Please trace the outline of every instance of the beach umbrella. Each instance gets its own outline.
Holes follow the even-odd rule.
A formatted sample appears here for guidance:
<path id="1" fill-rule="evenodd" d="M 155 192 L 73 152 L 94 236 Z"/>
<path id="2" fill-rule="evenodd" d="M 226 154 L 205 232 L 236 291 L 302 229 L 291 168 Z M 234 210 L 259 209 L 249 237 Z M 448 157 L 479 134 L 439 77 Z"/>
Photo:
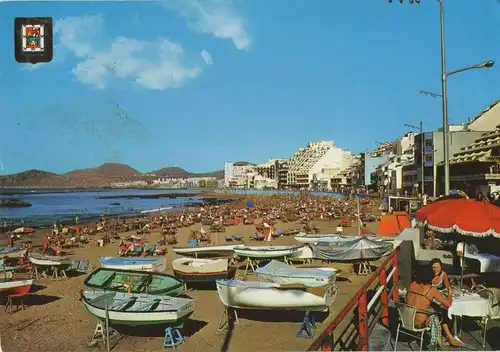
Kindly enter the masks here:
<path id="1" fill-rule="evenodd" d="M 447 199 L 434 202 L 418 210 L 415 214 L 415 218 L 420 225 L 425 225 L 429 228 L 436 231 L 446 233 L 456 232 L 463 235 L 478 237 L 483 237 L 491 235 L 500 238 L 500 208 L 491 204 L 470 199 Z"/>

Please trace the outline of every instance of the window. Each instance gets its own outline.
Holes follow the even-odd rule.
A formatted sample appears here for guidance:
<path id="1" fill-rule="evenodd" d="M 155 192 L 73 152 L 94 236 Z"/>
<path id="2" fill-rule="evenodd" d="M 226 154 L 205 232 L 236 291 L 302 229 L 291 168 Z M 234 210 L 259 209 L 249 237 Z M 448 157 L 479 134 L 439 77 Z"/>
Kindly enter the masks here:
<path id="1" fill-rule="evenodd" d="M 425 155 L 425 159 L 423 159 L 427 162 L 432 162 L 433 160 L 433 156 L 431 155 Z"/>
<path id="2" fill-rule="evenodd" d="M 432 139 L 426 139 L 425 142 L 425 147 L 431 147 L 433 146 L 433 142 Z"/>

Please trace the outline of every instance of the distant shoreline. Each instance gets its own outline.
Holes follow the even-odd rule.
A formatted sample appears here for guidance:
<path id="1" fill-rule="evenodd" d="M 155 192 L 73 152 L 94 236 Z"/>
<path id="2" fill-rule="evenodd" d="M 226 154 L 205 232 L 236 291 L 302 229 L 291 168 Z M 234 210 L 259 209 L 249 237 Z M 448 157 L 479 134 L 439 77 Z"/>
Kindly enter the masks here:
<path id="1" fill-rule="evenodd" d="M 200 193 L 207 192 L 212 192 L 212 189 L 188 188 L 164 188 L 142 187 L 117 188 L 109 187 L 91 187 L 87 188 L 77 187 L 73 188 L 69 187 L 58 188 L 28 187 L 7 187 L 3 188 L 0 188 L 0 195 L 5 195 L 9 196 L 14 195 L 46 194 L 72 193 L 81 192 L 96 192 L 94 193 L 104 192 L 126 190 L 157 190 L 159 191 L 163 190 L 167 191 L 182 190 L 184 191 L 189 190 L 195 191 L 199 189 Z"/>

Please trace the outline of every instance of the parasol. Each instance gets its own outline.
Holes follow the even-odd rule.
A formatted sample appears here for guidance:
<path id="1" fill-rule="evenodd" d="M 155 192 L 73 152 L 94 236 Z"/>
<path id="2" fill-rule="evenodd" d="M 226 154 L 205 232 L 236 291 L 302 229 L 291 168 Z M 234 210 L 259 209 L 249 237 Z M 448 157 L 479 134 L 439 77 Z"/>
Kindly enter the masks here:
<path id="1" fill-rule="evenodd" d="M 419 224 L 424 225 L 433 230 L 445 233 L 450 233 L 455 231 L 462 235 L 467 235 L 477 237 L 483 237 L 491 235 L 500 238 L 500 208 L 492 204 L 469 199 L 448 199 L 437 201 L 418 210 L 415 214 L 415 218 Z"/>

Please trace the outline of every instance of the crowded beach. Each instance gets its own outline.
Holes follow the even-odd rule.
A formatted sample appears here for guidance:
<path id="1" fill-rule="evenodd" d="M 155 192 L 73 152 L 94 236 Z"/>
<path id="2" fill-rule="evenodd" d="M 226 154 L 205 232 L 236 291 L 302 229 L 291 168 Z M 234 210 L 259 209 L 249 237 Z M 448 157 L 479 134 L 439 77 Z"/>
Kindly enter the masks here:
<path id="1" fill-rule="evenodd" d="M 331 328 L 338 315 L 355 316 L 348 311 L 363 303 L 352 300 L 368 283 L 381 284 L 371 279 L 386 269 L 384 265 L 393 263 L 386 281 L 400 277 L 396 285 L 379 290 L 373 302 L 381 301 L 379 297 L 393 297 L 392 303 L 382 298 L 380 312 L 396 309 L 400 319 L 390 320 L 382 314 L 381 325 L 390 328 L 391 349 L 409 341 L 403 334 L 410 328 L 431 333 L 415 343 L 420 347 L 460 348 L 471 343 L 465 337 L 467 324 L 460 324 L 462 335 L 456 326 L 456 317 L 494 317 L 496 292 L 490 269 L 463 264 L 471 260 L 481 263 L 484 244 L 463 240 L 464 233 L 473 234 L 472 229 L 460 229 L 461 223 L 453 224 L 460 236 L 439 227 L 439 220 L 432 218 L 437 212 L 424 212 L 427 208 L 452 201 L 465 201 L 462 197 L 440 200 L 423 207 L 414 214 L 403 212 L 386 213 L 379 202 L 368 198 L 350 200 L 324 196 L 298 195 L 239 195 L 229 203 L 199 205 L 180 212 L 151 212 L 135 219 L 103 218 L 96 222 L 83 224 L 79 219 L 47 229 L 20 228 L 11 232 L 1 252 L 2 260 L 0 285 L 5 307 L 0 324 L 0 341 L 4 351 L 31 350 L 69 351 L 106 350 L 120 351 L 177 349 L 194 351 L 307 350 L 311 346 L 327 347 L 321 332 Z M 365 341 L 356 334 L 346 341 L 341 332 L 336 331 L 333 349 L 355 349 Z M 418 308 L 413 327 L 404 326 L 394 329 L 405 315 L 405 307 Z M 456 276 L 455 246 L 462 244 L 461 276 Z M 479 239 L 488 242 L 496 233 L 493 225 L 482 232 L 491 237 Z M 481 309 L 473 313 L 462 300 L 468 300 Z M 491 337 L 486 337 L 479 345 L 491 346 Z M 346 324 L 334 324 L 337 330 L 348 331 Z M 361 324 L 354 319 L 354 330 L 362 331 Z M 371 303 L 367 311 L 371 313 L 379 305 Z M 429 318 L 419 312 L 438 312 Z M 431 301 L 438 301 L 442 306 L 431 307 Z"/>

